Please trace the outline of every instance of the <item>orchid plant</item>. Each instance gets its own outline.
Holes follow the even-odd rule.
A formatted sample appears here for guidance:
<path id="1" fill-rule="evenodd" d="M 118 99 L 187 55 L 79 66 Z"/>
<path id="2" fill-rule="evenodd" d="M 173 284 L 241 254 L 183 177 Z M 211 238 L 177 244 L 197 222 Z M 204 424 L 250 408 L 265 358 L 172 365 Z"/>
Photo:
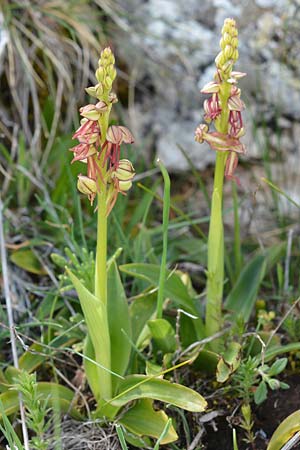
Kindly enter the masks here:
<path id="1" fill-rule="evenodd" d="M 242 112 L 245 106 L 241 98 L 241 91 L 237 86 L 238 80 L 246 75 L 245 73 L 233 71 L 233 67 L 238 59 L 238 31 L 234 19 L 226 19 L 222 29 L 222 37 L 220 43 L 221 50 L 215 59 L 216 69 L 214 79 L 202 88 L 201 93 L 212 95 L 204 101 L 204 119 L 206 123 L 198 126 L 195 133 L 195 140 L 200 143 L 207 142 L 212 150 L 216 150 L 216 162 L 211 207 L 211 215 L 208 239 L 208 259 L 206 301 L 206 316 L 205 327 L 207 336 L 211 336 L 217 333 L 222 328 L 222 306 L 224 275 L 224 236 L 222 212 L 223 186 L 224 176 L 239 183 L 239 179 L 234 174 L 238 161 L 238 156 L 245 153 L 245 147 L 239 140 L 244 134 L 244 130 L 242 118 Z M 214 350 L 220 350 L 217 339 L 211 345 Z M 214 124 L 215 131 L 209 131 L 209 125 Z"/>
<path id="2" fill-rule="evenodd" d="M 80 128 L 72 136 L 80 142 L 70 150 L 74 153 L 73 163 L 79 161 L 87 166 L 86 174 L 79 174 L 77 184 L 79 191 L 86 195 L 93 206 L 97 197 L 97 247 L 96 251 L 94 287 L 93 291 L 68 268 L 67 272 L 78 294 L 87 327 L 87 335 L 84 352 L 84 363 L 87 379 L 97 403 L 96 417 L 101 418 L 113 419 L 118 415 L 118 420 L 127 430 L 139 436 L 149 435 L 158 439 L 169 419 L 163 411 L 153 411 L 152 404 L 154 398 L 191 411 L 203 411 L 207 403 L 202 396 L 189 388 L 164 380 L 163 375 L 171 369 L 152 374 L 133 374 L 130 364 L 132 350 L 142 339 L 140 335 L 132 342 L 132 327 L 128 304 L 116 263 L 116 256 L 107 261 L 107 221 L 119 194 L 126 195 L 132 184 L 135 172 L 131 162 L 127 159 L 120 159 L 121 144 L 132 144 L 134 139 L 130 131 L 125 126 L 109 125 L 109 119 L 112 106 L 117 100 L 116 94 L 112 92 L 112 85 L 116 75 L 114 55 L 109 47 L 102 51 L 96 74 L 97 84 L 86 89 L 88 94 L 97 99 L 96 104 L 89 104 L 79 109 L 82 117 Z M 174 427 L 170 426 L 164 438 L 164 443 L 176 440 L 177 436 Z M 132 405 L 133 400 L 137 401 Z"/>

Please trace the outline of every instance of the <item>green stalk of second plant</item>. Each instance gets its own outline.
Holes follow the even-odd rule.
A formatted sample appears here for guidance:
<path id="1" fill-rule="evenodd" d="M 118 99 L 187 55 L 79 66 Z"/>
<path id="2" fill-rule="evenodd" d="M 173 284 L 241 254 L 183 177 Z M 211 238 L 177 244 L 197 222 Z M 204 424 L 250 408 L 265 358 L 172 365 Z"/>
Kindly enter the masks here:
<path id="1" fill-rule="evenodd" d="M 211 215 L 208 239 L 208 262 L 207 285 L 206 322 L 206 332 L 207 336 L 211 336 L 220 330 L 222 322 L 222 304 L 224 277 L 224 239 L 223 216 L 222 212 L 223 206 L 223 186 L 225 166 L 228 152 L 217 151 L 213 190 L 211 206 Z M 230 93 L 230 84 L 223 81 L 220 93 L 220 99 L 222 107 L 222 111 L 220 117 L 215 123 L 216 128 L 220 133 L 227 134 L 228 130 L 228 123 L 229 111 L 227 103 Z M 216 351 L 220 350 L 220 342 L 216 340 L 211 343 L 211 348 Z"/>

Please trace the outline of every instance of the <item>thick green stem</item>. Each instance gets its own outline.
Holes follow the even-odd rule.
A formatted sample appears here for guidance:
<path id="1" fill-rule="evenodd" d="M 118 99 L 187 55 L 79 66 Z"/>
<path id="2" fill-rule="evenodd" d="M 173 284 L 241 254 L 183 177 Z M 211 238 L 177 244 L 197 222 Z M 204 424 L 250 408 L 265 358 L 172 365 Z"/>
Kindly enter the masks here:
<path id="1" fill-rule="evenodd" d="M 104 306 L 103 310 L 105 315 L 102 322 L 102 328 L 101 332 L 104 340 L 103 344 L 105 348 L 94 349 L 96 361 L 102 365 L 107 369 L 111 370 L 111 356 L 109 327 L 107 313 L 107 225 L 107 214 L 106 216 L 107 207 L 106 203 L 107 199 L 107 190 L 106 186 L 103 182 L 106 176 L 106 167 L 103 168 L 104 152 L 98 162 L 101 173 L 101 177 L 99 177 L 99 191 L 97 197 L 98 202 L 97 221 L 97 246 L 96 253 L 95 276 L 95 295 Z M 112 390 L 111 375 L 108 371 L 98 368 L 99 380 L 101 396 L 106 400 L 112 398 Z M 99 119 L 99 124 L 101 131 L 101 144 L 105 141 L 106 134 L 108 126 L 109 114 L 110 110 Z"/>
<path id="2" fill-rule="evenodd" d="M 98 201 L 97 224 L 97 239 L 96 262 L 95 285 L 95 296 L 100 299 L 106 306 L 107 302 L 107 271 L 106 267 L 107 257 L 107 228 L 106 205 L 106 189 L 102 189 L 100 193 L 98 193 Z"/>
<path id="3" fill-rule="evenodd" d="M 226 159 L 226 152 L 217 152 L 213 191 L 211 209 L 211 215 L 208 240 L 208 263 L 207 286 L 206 322 L 206 332 L 207 336 L 211 336 L 220 330 L 222 322 L 222 316 L 221 312 L 223 291 L 224 273 L 224 235 L 222 215 L 223 186 L 224 174 L 224 170 Z M 214 341 L 211 346 L 214 347 Z"/>
<path id="4" fill-rule="evenodd" d="M 223 186 L 225 166 L 228 152 L 217 151 L 213 190 L 211 208 L 211 214 L 208 241 L 208 263 L 207 286 L 206 321 L 206 332 L 207 336 L 211 336 L 219 331 L 222 326 L 222 304 L 224 277 L 224 235 L 222 211 L 223 209 Z M 221 86 L 220 93 L 220 99 L 222 110 L 220 117 L 215 122 L 216 129 L 221 133 L 228 134 L 228 122 L 229 116 L 228 101 L 231 85 L 225 81 Z M 213 350 L 218 351 L 221 345 L 220 341 L 214 340 L 210 345 Z"/>
<path id="5" fill-rule="evenodd" d="M 106 306 L 107 302 L 107 270 L 106 266 L 107 260 L 107 217 L 106 215 L 107 207 L 106 203 L 107 199 L 107 190 L 106 186 L 103 182 L 106 178 L 106 166 L 103 164 L 105 156 L 103 151 L 98 163 L 98 165 L 101 172 L 101 176 L 98 181 L 99 185 L 99 190 L 97 198 L 98 200 L 97 225 L 97 242 L 96 259 L 95 282 L 95 296 L 100 299 Z M 99 120 L 99 125 L 101 132 L 101 144 L 105 142 L 108 125 L 110 111 L 110 107 L 106 114 L 102 115 Z"/>
<path id="6" fill-rule="evenodd" d="M 163 176 L 164 182 L 164 191 L 163 214 L 163 249 L 161 261 L 160 273 L 159 282 L 159 286 L 157 300 L 157 306 L 156 317 L 161 320 L 163 313 L 164 292 L 166 276 L 167 264 L 168 233 L 169 218 L 170 206 L 170 179 L 167 171 L 163 164 L 158 159 L 158 164 Z"/>

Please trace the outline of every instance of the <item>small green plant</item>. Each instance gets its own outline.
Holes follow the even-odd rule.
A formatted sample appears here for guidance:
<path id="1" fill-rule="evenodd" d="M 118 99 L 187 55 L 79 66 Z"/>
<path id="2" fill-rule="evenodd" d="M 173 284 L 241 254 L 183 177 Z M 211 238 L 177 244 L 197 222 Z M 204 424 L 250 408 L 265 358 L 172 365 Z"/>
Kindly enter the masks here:
<path id="1" fill-rule="evenodd" d="M 22 394 L 22 399 L 24 404 L 25 410 L 26 423 L 29 430 L 30 430 L 36 435 L 30 439 L 30 447 L 35 450 L 47 450 L 49 442 L 46 437 L 46 433 L 50 425 L 50 421 L 47 417 L 49 410 L 48 404 L 38 391 L 38 385 L 36 379 L 36 373 L 29 374 L 27 371 L 21 371 L 15 381 L 15 383 L 12 389 Z"/>
<path id="2" fill-rule="evenodd" d="M 247 404 L 243 404 L 241 408 L 242 418 L 240 426 L 242 428 L 245 430 L 246 438 L 245 436 L 244 440 L 247 444 L 251 444 L 252 448 L 254 446 L 255 436 L 253 432 L 253 427 L 254 423 L 252 419 L 252 415 L 251 408 L 250 404 L 245 403 Z"/>
<path id="3" fill-rule="evenodd" d="M 246 405 L 251 403 L 254 400 L 257 405 L 258 405 L 265 401 L 267 397 L 268 388 L 272 390 L 283 389 L 288 389 L 289 386 L 286 383 L 282 382 L 276 378 L 285 368 L 288 362 L 287 358 L 278 358 L 270 367 L 267 363 L 262 364 L 260 358 L 256 357 L 248 357 L 247 359 L 241 362 L 236 372 L 232 375 L 231 384 L 231 389 L 236 392 L 239 397 L 243 399 Z"/>

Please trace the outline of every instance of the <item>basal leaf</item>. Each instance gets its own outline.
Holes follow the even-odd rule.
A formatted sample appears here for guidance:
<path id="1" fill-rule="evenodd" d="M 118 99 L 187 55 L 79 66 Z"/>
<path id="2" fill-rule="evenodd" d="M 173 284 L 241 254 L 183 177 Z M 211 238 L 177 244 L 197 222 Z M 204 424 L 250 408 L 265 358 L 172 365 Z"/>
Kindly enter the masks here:
<path id="1" fill-rule="evenodd" d="M 176 343 L 175 332 L 171 324 L 167 320 L 163 319 L 148 320 L 148 326 L 150 330 L 152 338 L 156 348 L 160 350 L 164 353 L 171 353 L 175 351 L 176 347 Z"/>
<path id="2" fill-rule="evenodd" d="M 265 273 L 265 269 L 266 265 L 265 256 L 261 255 L 256 255 L 243 269 L 235 285 L 227 297 L 225 304 L 226 309 L 243 317 L 243 318 L 246 323 L 249 319 L 255 303 L 260 285 Z"/>
<path id="3" fill-rule="evenodd" d="M 120 418 L 119 421 L 126 429 L 140 436 L 149 436 L 156 439 L 159 439 L 168 422 L 168 416 L 162 411 L 155 411 L 152 406 L 153 402 L 150 400 L 144 399 L 139 401 Z M 167 444 L 176 441 L 178 437 L 173 426 L 171 425 L 167 433 L 161 441 L 161 444 Z"/>
<path id="4" fill-rule="evenodd" d="M 174 272 L 167 271 L 167 277 L 165 287 L 165 296 L 170 298 L 175 303 L 194 315 L 198 315 L 198 313 L 194 299 L 189 295 L 188 290 L 178 275 Z M 160 270 L 160 266 L 153 264 L 137 263 L 120 265 L 120 270 L 132 276 L 148 281 L 150 285 L 158 286 L 159 280 Z"/>
<path id="5" fill-rule="evenodd" d="M 206 400 L 199 394 L 193 390 L 184 386 L 161 379 L 155 378 L 150 378 L 144 375 L 131 375 L 121 382 L 119 388 L 119 394 L 110 402 L 115 406 L 122 406 L 131 401 L 143 398 L 153 399 L 172 404 L 186 410 L 196 412 L 203 412 L 207 406 Z"/>
<path id="6" fill-rule="evenodd" d="M 268 446 L 266 450 L 281 450 L 286 443 L 297 433 L 300 432 L 300 410 L 297 410 L 286 418 L 277 428 L 272 436 Z"/>
<path id="7" fill-rule="evenodd" d="M 132 327 L 132 340 L 138 347 L 141 343 L 141 335 L 147 323 L 154 315 L 156 311 L 156 298 L 155 294 L 151 293 L 145 293 L 143 296 L 136 299 L 131 303 L 130 308 L 130 315 Z"/>
<path id="8" fill-rule="evenodd" d="M 39 275 L 44 275 L 48 273 L 46 271 L 37 257 L 32 250 L 33 249 L 28 248 L 27 249 L 23 249 L 17 250 L 13 252 L 10 258 L 11 261 L 19 267 L 31 273 L 33 273 Z"/>
<path id="9" fill-rule="evenodd" d="M 103 302 L 86 289 L 79 279 L 68 269 L 67 270 L 70 278 L 77 292 L 85 319 L 88 330 L 95 353 L 95 359 L 98 364 L 102 366 L 97 368 L 100 391 L 103 398 L 111 398 L 111 368 L 110 339 L 106 309 Z M 96 383 L 94 379 L 91 383 L 92 384 Z"/>
<path id="10" fill-rule="evenodd" d="M 111 345 L 111 370 L 121 375 L 124 375 L 128 366 L 131 350 L 131 346 L 130 342 L 131 338 L 131 328 L 128 305 L 125 292 L 121 281 L 116 262 L 113 262 L 110 266 L 108 272 L 108 304 L 107 302 L 108 315 L 109 329 Z M 118 377 L 112 377 L 113 389 L 113 393 L 115 393 L 119 381 Z"/>

